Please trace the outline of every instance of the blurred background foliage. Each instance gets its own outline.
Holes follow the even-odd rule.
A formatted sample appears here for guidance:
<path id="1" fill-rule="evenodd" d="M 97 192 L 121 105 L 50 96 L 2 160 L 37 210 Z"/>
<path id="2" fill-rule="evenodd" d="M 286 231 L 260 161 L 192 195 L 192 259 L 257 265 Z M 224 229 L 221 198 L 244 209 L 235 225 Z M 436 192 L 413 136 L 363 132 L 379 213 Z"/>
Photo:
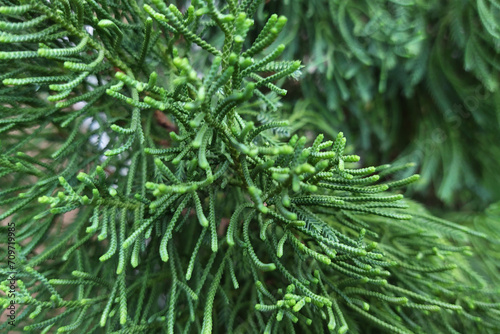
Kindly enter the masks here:
<path id="1" fill-rule="evenodd" d="M 500 95 L 498 87 L 500 76 L 500 1 L 479 0 L 475 1 L 399 0 L 383 1 L 311 0 L 279 1 L 269 0 L 258 9 L 256 25 L 262 27 L 271 12 L 288 17 L 287 32 L 276 43 L 288 43 L 285 58 L 303 60 L 301 81 L 284 83 L 289 94 L 281 100 L 284 108 L 296 122 L 297 128 L 306 122 L 314 132 L 322 131 L 332 137 L 339 131 L 343 131 L 363 158 L 363 165 L 386 163 L 392 161 L 403 163 L 413 162 L 417 165 L 407 173 L 419 172 L 422 176 L 421 182 L 412 188 L 414 198 L 436 208 L 458 208 L 470 210 L 482 210 L 489 204 L 500 198 L 500 178 L 496 169 L 500 158 Z"/>

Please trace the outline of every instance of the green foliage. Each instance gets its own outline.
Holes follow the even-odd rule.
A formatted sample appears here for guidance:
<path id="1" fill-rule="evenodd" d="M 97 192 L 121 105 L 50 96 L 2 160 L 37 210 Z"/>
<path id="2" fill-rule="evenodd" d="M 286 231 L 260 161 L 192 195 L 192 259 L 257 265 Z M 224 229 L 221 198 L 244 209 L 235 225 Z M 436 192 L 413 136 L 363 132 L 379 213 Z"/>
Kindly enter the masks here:
<path id="1" fill-rule="evenodd" d="M 422 199 L 436 197 L 449 205 L 477 208 L 500 198 L 500 181 L 495 172 L 500 155 L 497 146 L 490 143 L 500 142 L 499 78 L 500 70 L 499 54 L 500 50 L 500 8 L 496 0 L 468 1 L 384 1 L 310 0 L 296 1 L 270 1 L 257 14 L 258 21 L 262 26 L 271 13 L 279 13 L 289 18 L 290 28 L 279 42 L 290 42 L 284 56 L 289 59 L 304 59 L 305 68 L 300 87 L 290 86 L 294 91 L 285 107 L 306 115 L 314 127 L 333 135 L 341 128 L 353 140 L 365 159 L 374 164 L 398 157 L 401 162 L 417 162 L 423 179 L 416 187 Z"/>
<path id="2" fill-rule="evenodd" d="M 420 206 L 404 198 L 397 190 L 419 179 L 418 174 L 400 179 L 394 174 L 412 165 L 360 167 L 360 157 L 346 151 L 346 139 L 341 132 L 327 141 L 322 134 L 310 139 L 295 134 L 280 117 L 279 95 L 287 94 L 280 82 L 300 77 L 301 62 L 278 60 L 285 47 L 276 41 L 287 19 L 272 14 L 260 30 L 255 31 L 252 18 L 261 1 L 195 1 L 168 6 L 162 1 L 105 1 L 100 4 L 93 0 L 25 1 L 0 0 L 1 44 L 0 131 L 3 137 L 0 161 L 0 219 L 16 223 L 18 279 L 18 302 L 24 306 L 17 319 L 27 332 L 124 333 L 201 333 L 244 332 L 364 333 L 377 331 L 401 333 L 495 332 L 499 325 L 500 295 L 473 269 L 470 243 L 496 241 L 492 235 L 431 216 Z M 0 326 L 3 333 L 9 330 L 7 321 Z M 0 300 L 5 308 L 10 300 L 2 296 Z M 360 61 L 368 57 L 358 50 Z M 5 291 L 8 285 L 6 280 L 0 286 Z"/>

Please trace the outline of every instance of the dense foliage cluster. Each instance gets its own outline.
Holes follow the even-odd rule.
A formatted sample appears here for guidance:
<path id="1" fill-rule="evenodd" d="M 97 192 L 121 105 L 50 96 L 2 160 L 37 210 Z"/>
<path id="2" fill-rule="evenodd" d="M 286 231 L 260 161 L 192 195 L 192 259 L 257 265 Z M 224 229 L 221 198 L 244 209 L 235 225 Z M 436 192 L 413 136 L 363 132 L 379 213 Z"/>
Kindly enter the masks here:
<path id="1" fill-rule="evenodd" d="M 359 156 L 351 154 L 342 133 L 303 134 L 282 115 L 280 97 L 302 77 L 301 61 L 281 60 L 287 18 L 273 14 L 257 25 L 254 16 L 262 19 L 264 7 L 259 0 L 195 1 L 167 5 L 163 0 L 84 0 L 30 1 L 0 0 L 0 132 L 2 136 L 0 162 L 0 222 L 15 222 L 17 247 L 19 326 L 28 332 L 121 333 L 370 333 L 374 332 L 417 333 L 495 332 L 499 326 L 500 296 L 490 276 L 496 271 L 494 245 L 499 236 L 491 227 L 498 210 L 493 207 L 478 219 L 477 227 L 470 228 L 437 218 L 415 203 L 404 198 L 399 189 L 417 180 L 419 176 L 398 177 L 399 172 L 412 168 L 412 164 L 361 166 Z M 492 252 L 475 255 L 476 244 L 492 244 Z M 337 67 L 352 70 L 356 77 L 359 65 L 338 63 Z M 345 17 L 346 3 L 330 9 Z M 7 321 L 0 325 L 2 333 L 11 330 Z M 10 300 L 2 294 L 0 302 L 6 308 Z M 0 289 L 7 292 L 9 283 L 3 280 Z M 326 70 L 334 78 L 341 74 L 336 70 Z M 373 55 L 356 56 L 369 62 Z M 381 92 L 391 86 L 381 81 Z M 355 80 L 365 81 L 368 71 Z M 2 276 L 10 271 L 1 264 Z"/>
<path id="2" fill-rule="evenodd" d="M 302 113 L 314 111 L 313 126 L 327 132 L 344 131 L 367 160 L 373 163 L 389 161 L 397 157 L 400 162 L 417 162 L 423 179 L 413 188 L 419 190 L 420 198 L 432 203 L 436 197 L 452 207 L 467 205 L 472 210 L 500 198 L 500 180 L 495 173 L 500 155 L 499 146 L 490 144 L 500 142 L 500 89 L 499 85 L 500 65 L 500 6 L 496 0 L 463 1 L 459 0 L 444 1 L 436 0 L 424 1 L 306 0 L 300 1 L 270 1 L 257 16 L 258 23 L 264 22 L 269 12 L 285 15 L 289 20 L 289 27 L 281 42 L 289 42 L 285 57 L 291 59 L 303 59 L 306 73 L 301 81 L 301 88 L 294 91 L 295 97 L 287 107 Z"/>

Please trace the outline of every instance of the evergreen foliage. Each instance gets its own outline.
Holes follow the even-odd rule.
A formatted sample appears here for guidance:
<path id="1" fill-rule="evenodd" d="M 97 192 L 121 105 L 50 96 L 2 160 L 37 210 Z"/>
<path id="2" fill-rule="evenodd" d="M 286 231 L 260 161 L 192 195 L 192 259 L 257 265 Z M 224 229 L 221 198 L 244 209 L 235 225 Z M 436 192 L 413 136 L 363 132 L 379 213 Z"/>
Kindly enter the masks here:
<path id="1" fill-rule="evenodd" d="M 423 200 L 435 196 L 450 206 L 460 207 L 466 204 L 472 209 L 483 207 L 500 198 L 500 181 L 495 170 L 500 156 L 497 145 L 490 144 L 500 142 L 500 91 L 499 86 L 500 64 L 500 5 L 494 0 L 463 1 L 459 0 L 443 1 L 435 0 L 421 1 L 308 0 L 304 1 L 269 1 L 257 15 L 258 22 L 264 22 L 270 13 L 280 13 L 289 19 L 289 29 L 280 42 L 290 42 L 284 56 L 290 59 L 304 59 L 305 70 L 300 87 L 296 87 L 287 108 L 313 116 L 309 118 L 314 127 L 331 134 L 341 129 L 353 140 L 365 159 L 373 164 L 398 158 L 401 163 L 416 162 L 423 178 L 415 188 Z"/>
<path id="2" fill-rule="evenodd" d="M 400 178 L 394 176 L 412 164 L 361 167 L 360 157 L 346 151 L 346 139 L 341 132 L 330 137 L 319 134 L 311 139 L 293 133 L 297 126 L 282 119 L 279 97 L 288 93 L 280 84 L 301 78 L 301 62 L 279 60 L 286 47 L 279 43 L 287 18 L 272 14 L 258 30 L 252 20 L 261 2 L 256 0 L 196 1 L 168 5 L 163 1 L 110 0 L 99 2 L 92 0 L 0 0 L 0 113 L 1 152 L 0 161 L 0 221 L 16 223 L 18 303 L 24 305 L 16 320 L 26 332 L 123 333 L 377 333 L 445 333 L 468 332 L 495 333 L 499 327 L 500 296 L 489 274 L 498 262 L 482 258 L 495 254 L 474 255 L 475 244 L 494 243 L 499 235 L 436 218 L 416 203 L 403 198 L 400 189 L 420 178 L 416 175 Z M 10 331 L 7 321 L 0 325 L 1 332 Z M 1 305 L 8 307 L 9 298 L 0 296 Z M 0 287 L 5 292 L 10 283 L 3 281 Z M 0 271 L 4 276 L 9 270 L 2 264 Z M 2 225 L 2 236 L 9 229 Z"/>

